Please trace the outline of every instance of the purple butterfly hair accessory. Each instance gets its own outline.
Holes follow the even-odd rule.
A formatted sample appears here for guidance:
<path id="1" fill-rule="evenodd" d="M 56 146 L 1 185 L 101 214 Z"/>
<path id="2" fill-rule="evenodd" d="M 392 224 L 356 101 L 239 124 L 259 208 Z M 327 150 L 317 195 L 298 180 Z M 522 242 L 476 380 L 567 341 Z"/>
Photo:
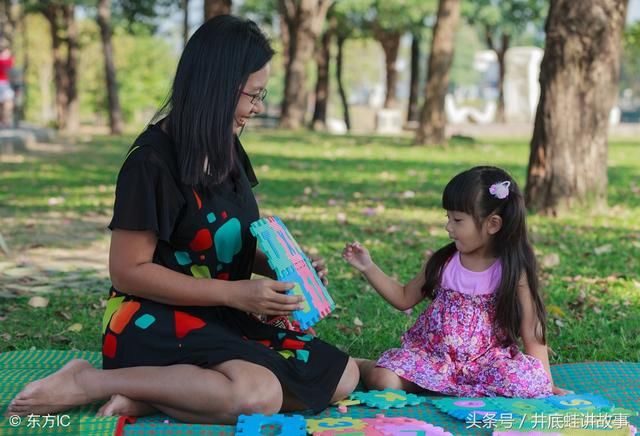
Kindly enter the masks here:
<path id="1" fill-rule="evenodd" d="M 499 199 L 503 199 L 508 197 L 509 193 L 510 181 L 505 181 L 501 182 L 498 182 L 491 185 L 489 189 L 490 194 Z"/>

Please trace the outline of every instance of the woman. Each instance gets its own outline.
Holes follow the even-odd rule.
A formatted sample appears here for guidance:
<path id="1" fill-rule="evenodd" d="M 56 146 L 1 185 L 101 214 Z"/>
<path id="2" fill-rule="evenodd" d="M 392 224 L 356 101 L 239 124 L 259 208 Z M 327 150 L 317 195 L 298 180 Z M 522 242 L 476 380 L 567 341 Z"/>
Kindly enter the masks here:
<path id="1" fill-rule="evenodd" d="M 355 362 L 338 349 L 310 336 L 260 323 L 246 312 L 270 315 L 288 315 L 300 306 L 299 297 L 283 294 L 294 285 L 269 279 L 249 280 L 252 272 L 270 276 L 265 254 L 256 249 L 256 242 L 247 227 L 260 216 L 251 188 L 258 182 L 237 136 L 248 121 L 262 110 L 273 52 L 263 33 L 252 21 L 221 15 L 205 23 L 189 41 L 180 59 L 165 117 L 142 133 L 134 143 L 118 176 L 114 214 L 111 225 L 110 275 L 113 283 L 103 322 L 103 370 L 96 370 L 86 361 L 74 360 L 53 375 L 28 385 L 10 404 L 7 414 L 52 413 L 82 404 L 110 399 L 100 410 L 101 415 L 141 415 L 160 411 L 180 420 L 197 423 L 234 423 L 239 414 L 272 413 L 309 408 L 320 411 L 333 401 L 345 398 L 356 386 L 359 375 Z M 316 262 L 321 277 L 326 272 L 322 262 Z"/>

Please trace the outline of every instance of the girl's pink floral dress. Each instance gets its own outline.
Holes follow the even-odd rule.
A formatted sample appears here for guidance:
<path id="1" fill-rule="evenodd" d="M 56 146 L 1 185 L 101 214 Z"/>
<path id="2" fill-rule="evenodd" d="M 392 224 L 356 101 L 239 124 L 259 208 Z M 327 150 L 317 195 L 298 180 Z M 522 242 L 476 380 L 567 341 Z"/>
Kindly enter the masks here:
<path id="1" fill-rule="evenodd" d="M 501 345 L 507 334 L 493 326 L 495 314 L 495 290 L 501 279 L 501 264 L 499 260 L 484 272 L 475 272 L 465 269 L 460 262 L 460 255 L 456 252 L 443 271 L 442 282 L 431 305 L 419 317 L 416 322 L 402 337 L 402 348 L 386 350 L 378 360 L 377 365 L 391 370 L 401 377 L 414 383 L 427 390 L 455 396 L 475 397 L 482 396 L 497 396 L 531 398 L 552 395 L 552 385 L 542 363 L 537 359 L 522 353 L 515 343 L 506 346 Z"/>

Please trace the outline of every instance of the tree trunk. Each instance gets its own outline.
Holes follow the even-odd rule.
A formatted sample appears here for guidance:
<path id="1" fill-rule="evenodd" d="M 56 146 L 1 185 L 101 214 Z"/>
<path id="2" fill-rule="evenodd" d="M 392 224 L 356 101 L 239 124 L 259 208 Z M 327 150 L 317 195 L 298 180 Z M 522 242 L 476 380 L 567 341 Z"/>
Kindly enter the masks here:
<path id="1" fill-rule="evenodd" d="M 460 13 L 460 0 L 440 0 L 437 15 L 437 20 L 434 28 L 430 54 L 428 64 L 428 76 L 425 91 L 425 102 L 421 110 L 420 123 L 415 140 L 415 144 L 441 144 L 445 142 L 445 136 L 446 118 L 444 104 L 449 82 L 449 74 L 454 55 L 454 36 Z"/>
<path id="2" fill-rule="evenodd" d="M 219 15 L 230 15 L 231 11 L 232 0 L 204 0 L 204 17 L 205 21 L 209 20 L 209 19 Z"/>
<path id="3" fill-rule="evenodd" d="M 621 41 L 627 9 L 627 0 L 551 0 L 546 26 L 546 47 L 540 70 L 541 94 L 537 110 L 531 147 L 525 196 L 528 208 L 546 214 L 557 215 L 574 206 L 599 207 L 606 206 L 608 129 L 609 115 L 616 98 L 620 67 Z"/>
<path id="4" fill-rule="evenodd" d="M 99 0 L 98 7 L 97 21 L 99 26 L 103 49 L 105 73 L 108 101 L 108 108 L 111 134 L 121 134 L 123 130 L 123 121 L 118 92 L 118 88 L 115 68 L 112 41 L 112 33 L 110 21 L 111 17 L 111 0 Z"/>
<path id="5" fill-rule="evenodd" d="M 333 0 L 279 0 L 279 8 L 286 21 L 289 37 L 289 48 L 288 55 L 289 61 L 286 66 L 285 77 L 284 97 L 280 123 L 282 127 L 294 129 L 299 128 L 303 125 L 307 106 L 307 92 L 306 88 L 307 76 L 306 72 L 307 64 L 312 58 L 316 40 L 324 22 L 328 8 Z"/>
<path id="6" fill-rule="evenodd" d="M 54 5 L 49 4 L 42 12 L 50 24 L 50 30 L 52 42 L 52 49 L 55 91 L 56 123 L 58 128 L 64 130 L 67 128 L 68 111 L 68 99 L 66 91 L 66 84 L 68 80 L 65 73 L 63 54 L 62 48 L 61 27 L 59 15 L 60 9 Z"/>
<path id="7" fill-rule="evenodd" d="M 26 85 L 26 79 L 28 76 L 30 66 L 29 59 L 29 43 L 28 38 L 27 15 L 23 7 L 21 8 L 19 20 L 19 24 L 22 34 L 22 49 L 23 53 L 22 70 L 22 81 L 20 90 L 21 94 L 19 104 L 14 105 L 16 114 L 15 121 L 19 124 L 20 121 L 25 119 L 25 115 L 27 110 L 27 103 L 28 101 L 27 96 L 28 88 Z"/>
<path id="8" fill-rule="evenodd" d="M 501 36 L 501 42 L 499 47 L 495 45 L 493 39 L 493 32 L 491 28 L 487 26 L 485 29 L 485 37 L 488 48 L 496 53 L 499 70 L 498 85 L 498 90 L 499 92 L 496 111 L 495 120 L 498 123 L 503 123 L 506 121 L 505 114 L 504 89 L 504 80 L 506 71 L 505 68 L 505 57 L 510 45 L 510 35 L 503 33 Z"/>
<path id="9" fill-rule="evenodd" d="M 386 31 L 376 26 L 374 33 L 376 39 L 381 43 L 385 56 L 386 86 L 386 92 L 384 104 L 384 108 L 391 108 L 396 106 L 396 92 L 397 74 L 396 63 L 402 34 L 398 31 Z"/>
<path id="10" fill-rule="evenodd" d="M 312 130 L 326 130 L 326 125 L 327 109 L 329 97 L 329 77 L 330 55 L 330 49 L 333 30 L 330 26 L 325 31 L 316 49 L 317 77 L 315 92 L 315 106 L 311 126 Z"/>
<path id="11" fill-rule="evenodd" d="M 336 80 L 341 101 L 343 109 L 343 115 L 345 123 L 347 130 L 351 129 L 348 101 L 346 95 L 345 89 L 343 83 L 342 77 L 344 44 L 347 38 L 341 35 L 338 35 L 337 40 L 336 69 Z"/>
<path id="12" fill-rule="evenodd" d="M 282 59 L 283 71 L 285 71 L 285 77 L 289 62 L 289 49 L 290 51 L 289 43 L 290 39 L 288 25 L 287 27 L 286 13 L 282 7 L 282 5 L 279 1 L 278 5 L 279 13 L 279 21 L 280 39 L 282 44 L 281 55 Z M 286 95 L 287 94 L 283 93 L 281 102 L 279 107 L 284 108 L 285 105 Z M 286 76 L 285 78 L 285 85 L 286 83 Z"/>
<path id="13" fill-rule="evenodd" d="M 188 41 L 189 37 L 189 0 L 181 0 L 182 4 L 183 18 L 183 48 L 185 47 Z"/>
<path id="14" fill-rule="evenodd" d="M 74 131 L 78 129 L 80 124 L 79 115 L 79 104 L 77 86 L 79 47 L 77 25 L 75 19 L 75 6 L 71 4 L 62 6 L 64 23 L 66 30 L 67 56 L 65 68 L 67 79 L 66 88 L 68 109 L 67 114 L 67 131 Z"/>
<path id="15" fill-rule="evenodd" d="M 12 5 L 12 0 L 0 0 L 0 39 L 4 39 L 7 43 L 11 50 L 13 51 L 13 44 L 16 26 L 16 19 L 13 14 Z"/>
<path id="16" fill-rule="evenodd" d="M 42 11 L 50 26 L 54 67 L 54 80 L 56 91 L 56 120 L 59 129 L 66 131 L 75 131 L 79 126 L 77 79 L 77 70 L 79 50 L 77 36 L 77 28 L 74 15 L 75 6 L 71 4 L 57 4 L 49 3 L 43 6 Z M 64 50 L 63 44 L 66 44 L 66 54 Z M 61 34 L 64 28 L 66 35 Z"/>
<path id="17" fill-rule="evenodd" d="M 418 121 L 419 117 L 418 99 L 420 84 L 420 46 L 421 40 L 420 36 L 414 33 L 412 36 L 411 55 L 411 64 L 410 87 L 409 99 L 407 115 L 407 122 Z"/>

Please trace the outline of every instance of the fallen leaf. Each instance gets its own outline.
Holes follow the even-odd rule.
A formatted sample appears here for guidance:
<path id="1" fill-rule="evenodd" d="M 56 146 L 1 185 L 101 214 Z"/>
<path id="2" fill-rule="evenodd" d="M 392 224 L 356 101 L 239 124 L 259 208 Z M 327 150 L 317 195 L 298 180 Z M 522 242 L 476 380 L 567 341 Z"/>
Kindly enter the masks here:
<path id="1" fill-rule="evenodd" d="M 600 254 L 608 253 L 612 251 L 612 246 L 611 244 L 607 244 L 602 246 L 594 248 L 594 253 L 597 255 L 602 255 Z"/>
<path id="2" fill-rule="evenodd" d="M 80 323 L 74 323 L 67 328 L 68 331 L 75 332 L 79 332 L 83 329 L 83 325 Z"/>
<path id="3" fill-rule="evenodd" d="M 564 312 L 559 306 L 553 305 L 549 305 L 547 306 L 547 310 L 552 316 L 561 317 L 563 317 L 562 318 L 566 316 Z"/>
<path id="4" fill-rule="evenodd" d="M 355 317 L 353 322 L 355 326 L 361 327 L 363 326 L 363 322 L 357 317 Z"/>
<path id="5" fill-rule="evenodd" d="M 71 316 L 68 312 L 64 311 L 57 311 L 56 314 L 67 320 L 71 320 L 72 317 Z"/>
<path id="6" fill-rule="evenodd" d="M 42 308 L 47 307 L 49 303 L 49 299 L 44 297 L 36 296 L 32 297 L 31 297 L 27 304 L 35 308 Z"/>
<path id="7" fill-rule="evenodd" d="M 560 256 L 556 253 L 551 253 L 546 255 L 542 258 L 541 265 L 546 268 L 551 268 L 556 266 L 560 264 Z"/>

